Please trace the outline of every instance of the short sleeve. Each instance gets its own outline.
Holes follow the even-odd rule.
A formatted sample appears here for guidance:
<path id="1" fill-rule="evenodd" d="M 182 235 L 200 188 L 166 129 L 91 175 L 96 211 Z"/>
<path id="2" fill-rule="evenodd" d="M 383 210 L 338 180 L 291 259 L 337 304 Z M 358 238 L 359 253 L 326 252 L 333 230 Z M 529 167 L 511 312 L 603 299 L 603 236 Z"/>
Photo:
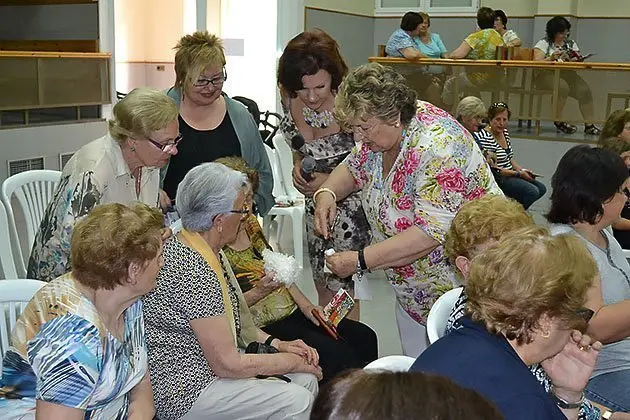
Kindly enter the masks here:
<path id="1" fill-rule="evenodd" d="M 548 43 L 545 39 L 541 39 L 535 44 L 534 48 L 540 50 L 547 56 L 549 44 Z"/>
<path id="2" fill-rule="evenodd" d="M 478 35 L 482 32 L 477 32 L 471 34 L 466 37 L 464 41 L 473 49 L 476 47 L 480 40 L 480 36 Z"/>
<path id="3" fill-rule="evenodd" d="M 435 38 L 435 43 L 441 54 L 442 53 L 446 53 L 447 51 L 447 50 L 441 38 L 438 34 L 434 34 Z"/>
<path id="4" fill-rule="evenodd" d="M 386 45 L 386 53 L 391 56 L 401 56 L 404 49 L 409 48 L 417 48 L 417 47 L 413 39 L 405 32 L 401 30 L 396 30 L 392 35 L 388 41 Z"/>
<path id="5" fill-rule="evenodd" d="M 221 288 L 217 275 L 199 253 L 177 242 L 176 247 L 178 252 L 165 252 L 165 262 L 163 270 L 160 275 L 176 276 L 187 286 L 182 289 L 177 288 L 182 295 L 173 297 L 185 319 L 190 320 L 224 315 L 225 311 Z"/>
<path id="6" fill-rule="evenodd" d="M 571 41 L 569 48 L 574 51 L 579 52 L 580 50 L 576 41 L 572 40 Z"/>
<path id="7" fill-rule="evenodd" d="M 37 335 L 28 343 L 27 352 L 28 358 L 37 380 L 36 398 L 40 400 L 69 407 L 85 410 L 88 406 L 99 379 L 102 362 L 101 357 L 103 352 L 98 329 L 91 323 L 76 315 L 65 315 L 54 319 L 44 324 Z"/>
<path id="8" fill-rule="evenodd" d="M 362 143 L 355 145 L 350 154 L 341 163 L 347 167 L 354 180 L 357 189 L 361 189 L 369 182 L 369 176 L 366 168 L 366 164 L 369 159 L 370 152 L 368 147 L 363 147 Z"/>
<path id="9" fill-rule="evenodd" d="M 505 32 L 503 36 L 503 39 L 505 43 L 509 43 L 514 41 L 519 38 L 515 31 L 511 30 L 509 30 Z"/>

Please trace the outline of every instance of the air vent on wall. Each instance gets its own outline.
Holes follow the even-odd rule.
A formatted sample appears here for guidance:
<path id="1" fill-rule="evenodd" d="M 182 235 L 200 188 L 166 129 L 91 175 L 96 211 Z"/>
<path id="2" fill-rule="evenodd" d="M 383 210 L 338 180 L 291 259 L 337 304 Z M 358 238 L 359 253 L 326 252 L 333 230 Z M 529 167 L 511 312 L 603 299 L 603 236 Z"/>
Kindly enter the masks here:
<path id="1" fill-rule="evenodd" d="M 8 167 L 8 175 L 11 176 L 23 172 L 30 170 L 39 170 L 44 169 L 44 157 L 36 157 L 27 159 L 7 161 Z"/>
<path id="2" fill-rule="evenodd" d="M 60 153 L 59 156 L 59 170 L 62 171 L 66 164 L 70 159 L 73 156 L 74 152 L 70 152 L 68 153 Z"/>

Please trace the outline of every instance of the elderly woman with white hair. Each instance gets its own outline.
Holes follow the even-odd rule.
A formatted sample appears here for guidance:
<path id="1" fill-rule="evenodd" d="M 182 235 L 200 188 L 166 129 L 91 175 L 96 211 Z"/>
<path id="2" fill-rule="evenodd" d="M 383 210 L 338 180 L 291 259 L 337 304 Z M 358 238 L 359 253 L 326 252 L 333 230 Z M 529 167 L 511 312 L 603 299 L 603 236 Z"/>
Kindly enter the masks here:
<path id="1" fill-rule="evenodd" d="M 456 108 L 455 116 L 458 122 L 463 125 L 470 134 L 477 132 L 481 127 L 482 120 L 487 116 L 487 110 L 485 105 L 481 99 L 475 96 L 467 96 L 460 100 Z"/>
<path id="2" fill-rule="evenodd" d="M 245 204 L 248 185 L 246 175 L 218 163 L 204 163 L 189 171 L 177 188 L 176 205 L 181 217 L 183 229 L 164 244 L 164 266 L 158 275 L 156 289 L 145 297 L 144 313 L 149 351 L 149 363 L 158 417 L 162 420 L 187 419 L 232 419 L 236 418 L 307 419 L 322 375 L 317 352 L 300 340 L 282 341 L 264 332 L 255 326 L 240 288 L 228 261 L 221 249 L 235 240 L 242 222 L 250 212 Z M 272 354 L 244 354 L 241 349 L 253 347 Z M 263 378 L 278 375 L 282 380 Z"/>
<path id="3" fill-rule="evenodd" d="M 73 229 L 76 223 L 86 217 L 91 210 L 99 204 L 118 203 L 127 205 L 138 202 L 154 207 L 158 207 L 159 179 L 159 169 L 165 166 L 171 156 L 178 154 L 177 146 L 181 138 L 177 118 L 178 112 L 174 102 L 163 92 L 145 88 L 136 88 L 113 107 L 113 117 L 108 122 L 108 134 L 85 145 L 76 152 L 64 167 L 61 178 L 53 197 L 46 210 L 32 248 L 27 271 L 27 278 L 50 281 L 70 271 L 70 246 Z"/>

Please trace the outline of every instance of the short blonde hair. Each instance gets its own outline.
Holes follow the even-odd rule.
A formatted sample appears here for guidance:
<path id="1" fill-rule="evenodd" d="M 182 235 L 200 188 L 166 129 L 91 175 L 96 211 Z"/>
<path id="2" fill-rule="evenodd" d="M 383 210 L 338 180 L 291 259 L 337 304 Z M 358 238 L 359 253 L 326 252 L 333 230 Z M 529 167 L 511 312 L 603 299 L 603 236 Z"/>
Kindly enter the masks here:
<path id="1" fill-rule="evenodd" d="M 493 194 L 488 194 L 477 199 L 464 203 L 456 214 L 446 235 L 444 247 L 445 253 L 454 266 L 457 256 L 462 256 L 470 259 L 476 255 L 479 247 L 493 240 L 498 240 L 508 233 L 520 228 L 534 225 L 534 220 L 524 209 L 521 204 L 512 199 Z"/>
<path id="2" fill-rule="evenodd" d="M 164 129 L 178 118 L 178 111 L 174 101 L 164 93 L 160 91 L 148 88 L 136 88 L 119 101 L 113 108 L 113 118 L 108 121 L 108 127 L 110 135 L 119 143 L 130 137 L 149 137 L 156 131 Z"/>
<path id="3" fill-rule="evenodd" d="M 176 52 L 175 57 L 175 72 L 176 76 L 175 87 L 182 91 L 191 87 L 193 83 L 197 81 L 203 71 L 210 65 L 225 66 L 226 62 L 222 40 L 218 37 L 206 31 L 199 31 L 182 37 L 174 48 Z"/>
<path id="4" fill-rule="evenodd" d="M 161 212 L 144 204 L 137 204 L 131 207 L 116 203 L 98 205 L 82 220 L 74 227 L 71 240 L 71 260 L 73 277 L 80 283 L 95 290 L 100 289 L 112 290 L 127 279 L 127 271 L 130 264 L 135 263 L 145 266 L 146 262 L 156 257 L 161 244 L 161 230 L 164 226 L 164 218 Z"/>
<path id="5" fill-rule="evenodd" d="M 487 110 L 483 102 L 480 98 L 473 96 L 467 96 L 460 100 L 456 108 L 456 117 L 458 120 L 462 117 L 470 118 L 475 117 L 486 117 L 487 113 Z"/>
<path id="6" fill-rule="evenodd" d="M 482 322 L 491 333 L 502 333 L 510 340 L 515 340 L 520 344 L 532 342 L 532 333 L 538 328 L 541 316 L 545 315 L 560 320 L 564 328 L 571 329 L 576 328 L 585 329 L 586 325 L 578 313 L 586 301 L 586 294 L 598 272 L 597 266 L 583 241 L 575 235 L 565 235 L 551 236 L 547 228 L 535 226 L 516 231 L 500 240 L 497 244 L 482 252 L 472 260 L 466 292 L 468 296 L 467 311 L 475 321 Z"/>
<path id="7" fill-rule="evenodd" d="M 335 98 L 334 113 L 336 119 L 343 128 L 348 129 L 351 120 L 358 118 L 366 120 L 373 116 L 385 122 L 390 123 L 396 121 L 400 115 L 402 126 L 407 126 L 416 113 L 416 103 L 417 93 L 407 85 L 404 77 L 390 67 L 383 66 L 377 63 L 368 63 L 355 68 L 345 77 Z"/>

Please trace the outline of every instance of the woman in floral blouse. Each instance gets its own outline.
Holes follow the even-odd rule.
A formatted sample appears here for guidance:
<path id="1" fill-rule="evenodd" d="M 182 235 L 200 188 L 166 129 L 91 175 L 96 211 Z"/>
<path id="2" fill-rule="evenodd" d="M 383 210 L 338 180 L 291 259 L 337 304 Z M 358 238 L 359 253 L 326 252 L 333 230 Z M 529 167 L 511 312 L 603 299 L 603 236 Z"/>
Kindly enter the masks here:
<path id="1" fill-rule="evenodd" d="M 356 68 L 345 80 L 335 101 L 335 115 L 344 127 L 351 130 L 358 145 L 343 163 L 336 168 L 314 196 L 316 204 L 316 229 L 326 237 L 336 214 L 336 201 L 360 189 L 363 205 L 375 238 L 374 244 L 357 251 L 339 252 L 327 258 L 327 264 L 332 271 L 343 277 L 369 270 L 384 269 L 397 297 L 397 322 L 405 355 L 416 356 L 428 345 L 425 325 L 429 309 L 438 297 L 456 284 L 452 269 L 443 255 L 444 236 L 455 214 L 463 203 L 491 192 L 502 195 L 479 148 L 452 116 L 429 103 L 416 100 L 416 93 L 406 85 L 403 77 L 394 70 L 376 63 L 371 63 Z"/>

